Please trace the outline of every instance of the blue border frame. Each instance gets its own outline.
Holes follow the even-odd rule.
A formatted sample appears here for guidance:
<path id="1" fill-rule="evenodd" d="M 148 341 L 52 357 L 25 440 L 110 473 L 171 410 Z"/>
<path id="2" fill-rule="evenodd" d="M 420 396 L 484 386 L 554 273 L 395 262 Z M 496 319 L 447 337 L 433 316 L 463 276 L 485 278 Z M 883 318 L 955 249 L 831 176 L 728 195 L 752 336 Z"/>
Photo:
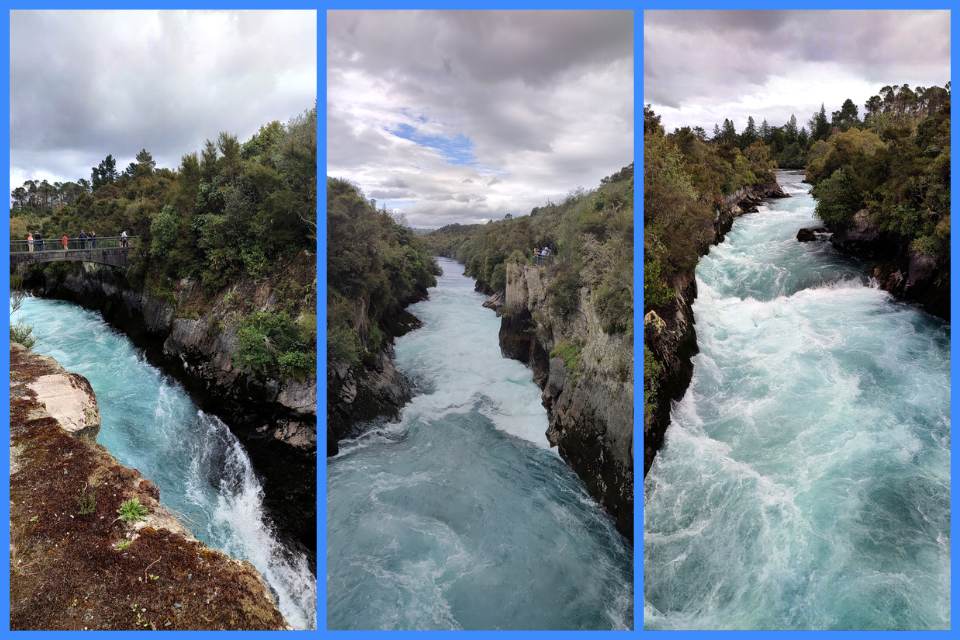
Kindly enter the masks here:
<path id="1" fill-rule="evenodd" d="M 634 9 L 635 83 L 635 135 L 634 144 L 635 167 L 643 166 L 642 127 L 643 85 L 642 12 L 647 9 L 770 9 L 769 3 L 750 1 L 734 1 L 722 7 L 704 1 L 679 3 L 659 2 L 632 3 L 616 1 L 607 4 L 604 8 Z M 320 34 L 326 35 L 326 10 L 353 8 L 349 2 L 332 3 L 328 7 L 296 0 L 285 4 L 282 8 L 318 10 L 318 106 L 326 104 L 326 47 L 319 42 Z M 635 628 L 642 631 L 642 540 L 637 532 L 635 539 Z M 839 4 L 816 1 L 807 3 L 806 9 L 902 9 L 902 3 L 880 2 L 844 2 Z M 417 8 L 513 9 L 518 7 L 506 2 L 447 2 L 423 2 Z M 318 557 L 318 629 L 326 634 L 326 608 L 325 553 L 319 552 Z M 5 570 L 0 577 L 0 629 L 9 629 L 9 555 L 5 554 Z M 7 99 L 3 101 L 3 108 L 9 123 L 9 40 L 3 48 L 2 72 Z M 642 273 L 635 268 L 634 280 L 635 298 L 635 326 L 642 322 Z M 202 3 L 201 8 L 220 9 L 257 8 L 258 3 L 241 0 L 231 3 L 214 1 Z M 318 233 L 317 256 L 326 256 L 326 223 L 322 208 L 318 213 Z M 323 498 L 317 516 L 325 523 L 325 504 L 326 468 L 318 462 L 317 482 Z M 556 8 L 584 8 L 565 1 L 550 3 L 536 1 L 525 3 L 525 8 L 543 9 Z M 9 254 L 4 251 L 0 273 L 0 287 L 9 288 Z M 318 204 L 326 201 L 325 162 L 323 172 L 318 164 Z M 642 256 L 634 265 L 642 262 L 643 226 L 635 224 L 635 256 Z M 367 3 L 364 8 L 379 9 L 411 8 L 400 3 L 375 1 Z M 642 475 L 634 491 L 641 498 L 640 506 L 635 506 L 635 520 L 641 524 L 635 531 L 642 531 Z M 326 152 L 326 117 L 318 119 L 318 146 Z M 638 223 L 641 218 L 643 188 L 641 179 L 635 189 L 636 196 L 635 213 Z M 96 2 L 97 8 L 131 9 L 130 3 Z M 642 459 L 642 432 L 635 432 L 635 460 Z M 318 291 L 317 318 L 325 318 L 325 296 Z M 9 499 L 0 500 L 0 514 L 5 522 L 9 522 Z M 326 526 L 320 526 L 318 533 L 318 549 L 326 549 Z M 326 260 L 318 260 L 318 283 L 326 281 Z M 9 39 L 9 11 L 2 11 L 2 33 Z M 9 194 L 9 153 L 6 153 L 3 181 Z M 54 0 L 43 8 L 77 8 L 77 6 Z M 318 344 L 318 376 L 321 372 L 319 363 L 325 362 L 325 344 Z M 0 349 L 0 355 L 5 369 L 9 372 L 9 351 Z M 924 8 L 952 9 L 951 3 L 935 2 Z M 9 496 L 9 472 L 0 481 L 5 495 Z M 5 244 L 9 240 L 9 225 L 3 224 L 0 236 Z M 951 313 L 956 314 L 956 286 L 951 289 Z M 4 127 L 2 133 L 4 146 L 9 150 L 9 127 Z M 3 542 L 9 547 L 9 527 L 1 526 Z M 642 415 L 642 402 L 635 393 L 635 415 Z M 178 2 L 161 8 L 192 8 L 190 3 Z M 9 410 L 9 387 L 0 402 Z M 325 386 L 318 394 L 318 404 L 325 405 Z M 951 35 L 957 36 L 956 22 L 952 14 Z M 955 169 L 950 187 L 955 190 L 958 182 Z M 28 9 L 30 2 L 5 8 Z M 958 58 L 955 47 L 950 56 L 955 67 Z M 957 346 L 951 346 L 953 362 L 957 361 Z M 2 312 L 9 323 L 9 309 L 5 306 Z M 634 357 L 635 365 L 642 365 L 642 358 Z M 957 258 L 955 245 L 951 253 L 953 261 Z M 954 138 L 960 127 L 954 125 Z M 9 445 L 7 439 L 3 445 L 5 450 Z M 3 384 L 9 385 L 9 375 Z M 951 500 L 955 509 L 955 494 Z"/>
<path id="2" fill-rule="evenodd" d="M 875 2 L 847 2 L 830 3 L 819 0 L 813 0 L 801 8 L 807 10 L 894 10 L 898 9 L 951 10 L 951 75 L 958 62 L 958 48 L 953 44 L 958 34 L 958 20 L 960 16 L 957 5 L 940 1 L 930 3 L 922 7 L 904 7 L 903 4 L 882 0 Z M 746 9 L 771 10 L 770 4 L 747 0 L 729 2 L 725 6 L 704 2 L 655 2 L 644 3 L 643 10 L 726 9 Z M 642 631 L 643 605 L 642 598 L 643 582 L 642 538 L 638 547 L 640 553 L 635 556 L 635 614 L 637 630 Z M 635 322 L 642 322 L 642 270 L 636 270 L 636 264 L 642 264 L 642 245 L 643 237 L 642 228 L 636 234 L 635 262 L 634 287 L 640 294 L 639 304 L 635 297 Z M 635 108 L 635 123 L 639 123 L 640 143 L 637 147 L 638 162 L 642 166 L 643 149 L 642 134 L 643 78 L 641 74 L 636 85 L 636 105 L 641 107 L 639 117 Z M 669 633 L 682 635 L 697 634 L 717 634 L 721 636 L 740 633 L 758 633 L 767 634 L 784 632 L 694 631 L 675 631 Z M 640 508 L 634 511 L 640 524 L 637 530 L 642 530 L 643 522 L 642 500 L 643 485 L 635 485 L 635 497 L 639 496 Z M 957 343 L 951 341 L 951 380 L 956 377 L 958 348 Z M 882 631 L 827 631 L 820 634 L 848 634 L 865 636 L 892 632 Z M 958 285 L 951 281 L 951 318 L 956 316 Z M 955 162 L 951 164 L 951 190 L 956 191 L 958 181 Z M 952 512 L 956 510 L 957 498 L 951 484 L 951 533 L 953 529 Z M 635 393 L 635 416 L 642 415 L 642 402 Z M 951 248 L 951 262 L 956 262 L 958 256 L 957 243 L 952 241 Z M 635 196 L 642 211 L 642 180 Z M 956 591 L 951 589 L 951 612 L 957 602 Z M 956 471 L 956 456 L 951 456 L 951 477 Z M 957 137 L 960 126 L 952 122 L 952 137 Z M 951 578 L 954 565 L 952 560 L 954 547 L 951 540 Z M 638 57 L 642 69 L 643 52 L 641 47 Z M 790 633 L 809 634 L 816 633 L 811 631 L 799 631 Z M 951 425 L 956 414 L 951 405 Z M 635 362 L 642 362 L 642 355 L 637 359 L 635 342 Z M 642 17 L 637 28 L 642 35 Z M 634 450 L 642 455 L 642 448 Z M 907 634 L 916 634 L 922 632 L 914 631 Z"/>

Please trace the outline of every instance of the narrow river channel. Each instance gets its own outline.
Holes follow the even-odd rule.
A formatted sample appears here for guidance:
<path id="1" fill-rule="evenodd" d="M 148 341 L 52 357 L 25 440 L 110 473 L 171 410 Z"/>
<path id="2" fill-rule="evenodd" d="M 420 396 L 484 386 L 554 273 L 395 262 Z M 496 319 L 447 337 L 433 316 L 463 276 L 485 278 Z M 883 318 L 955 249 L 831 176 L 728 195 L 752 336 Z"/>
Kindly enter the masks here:
<path id="1" fill-rule="evenodd" d="M 480 305 L 484 299 L 454 260 L 439 259 L 444 272 L 429 299 L 408 308 L 425 326 L 397 340 L 395 365 L 416 384 L 417 394 L 397 422 L 374 426 L 356 440 L 341 442 L 341 453 L 328 461 L 327 499 L 328 541 L 328 627 L 334 629 L 614 629 L 633 628 L 633 553 L 607 516 L 588 495 L 580 480 L 549 446 L 544 434 L 549 423 L 530 370 L 518 362 L 501 357 L 498 339 L 500 319 Z"/>
<path id="2" fill-rule="evenodd" d="M 299 629 L 316 629 L 316 579 L 304 557 L 285 548 L 266 521 L 263 506 L 263 489 L 240 442 L 217 417 L 199 411 L 187 393 L 175 382 L 147 362 L 143 353 L 124 335 L 108 326 L 98 314 L 68 302 L 27 298 L 13 321 L 21 315 L 34 327 L 38 340 L 32 351 L 53 357 L 66 369 L 88 377 L 97 397 L 102 425 L 98 440 L 124 465 L 138 470 L 161 489 L 161 503 L 176 512 L 197 539 L 234 557 L 249 561 L 257 568 L 277 597 L 279 608 L 291 625 Z"/>
<path id="3" fill-rule="evenodd" d="M 778 179 L 791 198 L 766 201 L 759 212 L 738 218 L 726 239 L 701 260 L 696 272 L 699 295 L 693 307 L 700 351 L 694 358 L 694 378 L 683 400 L 674 405 L 665 444 L 644 482 L 644 628 L 655 629 L 950 629 L 950 325 L 898 301 L 866 279 L 862 265 L 837 253 L 828 242 L 798 243 L 798 229 L 817 226 L 813 201 L 799 175 L 781 172 Z"/>

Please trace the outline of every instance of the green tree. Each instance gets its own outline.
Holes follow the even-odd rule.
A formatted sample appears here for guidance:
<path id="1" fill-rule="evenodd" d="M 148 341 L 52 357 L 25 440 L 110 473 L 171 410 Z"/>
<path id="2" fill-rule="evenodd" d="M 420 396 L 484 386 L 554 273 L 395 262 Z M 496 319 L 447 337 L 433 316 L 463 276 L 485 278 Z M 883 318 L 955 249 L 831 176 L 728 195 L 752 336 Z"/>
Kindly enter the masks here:
<path id="1" fill-rule="evenodd" d="M 745 149 L 759 139 L 759 134 L 752 115 L 748 117 L 747 125 L 741 135 L 740 144 L 741 149 Z"/>
<path id="2" fill-rule="evenodd" d="M 832 125 L 841 129 L 841 131 L 846 131 L 859 124 L 858 113 L 858 108 L 852 100 L 848 98 L 843 103 L 840 110 L 832 113 Z"/>
<path id="3" fill-rule="evenodd" d="M 202 178 L 208 182 L 212 182 L 213 178 L 217 175 L 217 161 L 218 157 L 216 144 L 209 139 L 206 139 L 203 150 L 202 149 L 200 165 Z"/>
<path id="4" fill-rule="evenodd" d="M 155 167 L 156 163 L 153 159 L 151 154 L 144 149 L 142 149 L 136 156 L 136 162 L 147 174 L 152 173 Z"/>
<path id="5" fill-rule="evenodd" d="M 173 244 L 177 238 L 179 228 L 178 219 L 176 211 L 173 207 L 168 205 L 163 207 L 159 214 L 154 218 L 150 228 L 152 238 L 151 251 L 151 255 L 156 258 L 165 256 L 168 250 Z"/>
<path id="6" fill-rule="evenodd" d="M 221 156 L 218 162 L 218 166 L 219 172 L 230 180 L 234 180 L 240 174 L 241 154 L 240 145 L 236 136 L 226 132 L 221 132 L 218 137 L 217 146 Z"/>
<path id="7" fill-rule="evenodd" d="M 116 161 L 111 154 L 106 157 L 97 167 L 92 168 L 92 173 L 91 178 L 93 192 L 105 185 L 112 184 L 117 180 Z"/>
<path id="8" fill-rule="evenodd" d="M 820 181 L 813 187 L 812 196 L 817 199 L 815 215 L 828 223 L 846 226 L 852 226 L 854 219 L 854 214 L 861 208 L 862 200 L 851 176 L 846 168 L 837 169 L 828 179 Z"/>
<path id="9" fill-rule="evenodd" d="M 784 127 L 784 134 L 786 143 L 791 144 L 797 141 L 798 133 L 796 116 L 792 114 L 789 120 Z"/>
<path id="10" fill-rule="evenodd" d="M 827 119 L 824 105 L 822 103 L 820 111 L 814 114 L 809 121 L 811 132 L 811 138 L 816 141 L 819 140 L 826 140 L 830 133 L 830 123 Z"/>

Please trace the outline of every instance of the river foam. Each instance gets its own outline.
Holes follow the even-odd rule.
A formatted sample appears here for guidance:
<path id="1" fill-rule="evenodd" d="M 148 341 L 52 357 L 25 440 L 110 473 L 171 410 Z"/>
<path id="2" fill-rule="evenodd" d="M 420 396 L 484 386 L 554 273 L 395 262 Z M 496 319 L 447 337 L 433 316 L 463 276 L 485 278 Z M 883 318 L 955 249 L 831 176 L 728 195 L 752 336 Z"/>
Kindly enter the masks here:
<path id="1" fill-rule="evenodd" d="M 397 422 L 373 426 L 356 440 L 341 441 L 341 453 L 328 461 L 328 628 L 335 629 L 630 629 L 633 619 L 632 552 L 609 518 L 587 494 L 584 485 L 548 445 L 544 434 L 549 424 L 530 370 L 518 362 L 501 358 L 498 341 L 499 321 L 454 261 L 441 260 L 444 273 L 429 299 L 409 309 L 423 321 L 422 328 L 397 340 L 395 365 L 420 389 Z"/>
<path id="2" fill-rule="evenodd" d="M 793 179 L 788 185 L 795 198 L 768 202 L 763 212 L 738 219 L 726 242 L 702 260 L 697 270 L 699 296 L 694 305 L 700 352 L 694 359 L 694 378 L 683 400 L 674 405 L 665 444 L 644 482 L 644 627 L 650 629 L 921 629 L 950 627 L 950 388 L 949 325 L 891 298 L 857 273 L 857 264 L 821 243 L 801 244 L 792 239 L 800 227 L 817 225 L 805 187 Z"/>
<path id="3" fill-rule="evenodd" d="M 175 512 L 196 538 L 238 559 L 249 560 L 264 577 L 287 621 L 297 629 L 316 629 L 316 579 L 302 555 L 287 548 L 269 521 L 263 505 L 264 491 L 241 444 L 220 419 L 199 410 L 181 387 L 150 364 L 126 336 L 108 326 L 98 314 L 66 302 L 29 298 L 23 302 L 22 314 L 27 322 L 32 323 L 39 338 L 33 351 L 54 357 L 65 369 L 87 376 L 96 393 L 102 424 L 98 439 L 122 464 L 137 469 L 161 489 L 161 503 Z"/>

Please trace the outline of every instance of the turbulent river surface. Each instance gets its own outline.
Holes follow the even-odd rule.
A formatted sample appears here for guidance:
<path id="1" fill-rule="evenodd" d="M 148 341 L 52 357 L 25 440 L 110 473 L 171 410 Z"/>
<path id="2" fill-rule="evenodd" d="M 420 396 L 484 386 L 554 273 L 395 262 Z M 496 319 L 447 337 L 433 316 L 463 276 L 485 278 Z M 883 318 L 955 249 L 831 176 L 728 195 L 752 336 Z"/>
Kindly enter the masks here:
<path id="1" fill-rule="evenodd" d="M 418 394 L 404 410 L 400 421 L 373 427 L 356 440 L 341 442 L 341 453 L 328 461 L 328 627 L 330 629 L 619 629 L 633 627 L 632 551 L 574 474 L 548 445 L 544 434 L 549 423 L 530 370 L 518 362 L 501 357 L 498 340 L 500 320 L 481 305 L 483 299 L 455 261 L 439 259 L 444 272 L 427 300 L 409 308 L 425 325 L 396 341 L 397 368 L 415 383 Z"/>
<path id="2" fill-rule="evenodd" d="M 98 439 L 122 464 L 137 469 L 161 489 L 161 503 L 181 515 L 181 520 L 197 538 L 212 547 L 255 565 L 277 597 L 279 608 L 291 625 L 302 630 L 316 628 L 316 580 L 305 558 L 285 549 L 264 519 L 263 491 L 244 449 L 226 425 L 215 416 L 199 411 L 186 392 L 177 384 L 147 362 L 142 352 L 132 345 L 127 337 L 108 326 L 99 315 L 68 302 L 28 298 L 13 319 L 14 323 L 21 314 L 40 338 L 32 351 L 54 357 L 65 369 L 87 376 L 95 392 L 100 410 L 102 426 Z"/>
<path id="3" fill-rule="evenodd" d="M 694 378 L 683 400 L 674 405 L 665 444 L 644 482 L 644 627 L 648 629 L 914 629 L 950 628 L 950 326 L 872 286 L 856 263 L 836 253 L 828 243 L 798 243 L 795 238 L 799 228 L 816 226 L 813 201 L 799 175 L 780 173 L 779 182 L 793 198 L 766 201 L 759 212 L 738 218 L 726 240 L 701 260 L 696 272 L 699 292 L 694 308 L 700 353 L 694 357 Z"/>

